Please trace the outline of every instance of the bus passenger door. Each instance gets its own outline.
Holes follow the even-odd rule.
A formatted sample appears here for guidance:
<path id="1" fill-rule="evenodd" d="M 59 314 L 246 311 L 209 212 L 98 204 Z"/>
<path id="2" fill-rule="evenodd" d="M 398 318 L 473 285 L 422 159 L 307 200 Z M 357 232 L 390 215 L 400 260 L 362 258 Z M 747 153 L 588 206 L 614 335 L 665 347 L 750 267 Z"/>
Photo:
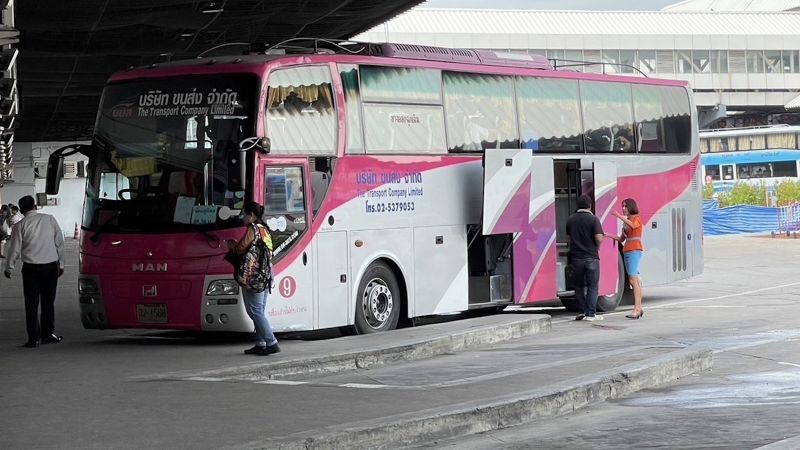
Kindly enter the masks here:
<path id="1" fill-rule="evenodd" d="M 594 179 L 594 204 L 596 216 L 600 219 L 604 233 L 618 235 L 620 230 L 619 220 L 610 213 L 616 207 L 618 211 L 621 200 L 618 196 L 617 189 L 617 168 L 615 162 L 605 161 L 597 161 L 593 163 Z M 606 238 L 600 248 L 600 279 L 598 295 L 602 296 L 615 294 L 619 287 L 619 251 L 616 241 Z"/>
<path id="2" fill-rule="evenodd" d="M 528 225 L 529 206 L 531 191 L 531 150 L 503 149 L 491 149 L 484 152 L 483 224 L 483 235 L 493 235 L 518 232 Z"/>
<path id="3" fill-rule="evenodd" d="M 310 224 L 311 208 L 308 181 L 308 161 L 304 159 L 286 158 L 273 163 L 262 158 L 255 181 L 257 187 L 263 194 L 264 214 L 262 218 L 270 232 L 273 241 L 274 287 L 268 301 L 269 318 L 274 328 L 278 331 L 301 330 L 312 329 L 314 325 L 313 303 L 312 268 L 314 256 L 311 241 L 307 237 L 310 232 Z M 259 201 L 259 196 L 254 195 L 255 199 Z"/>

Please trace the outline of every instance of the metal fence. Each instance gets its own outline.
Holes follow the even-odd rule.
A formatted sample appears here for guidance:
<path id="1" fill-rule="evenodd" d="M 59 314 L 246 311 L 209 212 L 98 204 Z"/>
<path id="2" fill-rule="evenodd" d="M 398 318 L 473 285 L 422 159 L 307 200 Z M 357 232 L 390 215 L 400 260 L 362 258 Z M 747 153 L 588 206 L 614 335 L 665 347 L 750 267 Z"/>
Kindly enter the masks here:
<path id="1" fill-rule="evenodd" d="M 778 207 L 778 231 L 782 233 L 787 232 L 791 232 L 800 230 L 800 203 L 795 203 L 795 204 L 786 206 Z"/>

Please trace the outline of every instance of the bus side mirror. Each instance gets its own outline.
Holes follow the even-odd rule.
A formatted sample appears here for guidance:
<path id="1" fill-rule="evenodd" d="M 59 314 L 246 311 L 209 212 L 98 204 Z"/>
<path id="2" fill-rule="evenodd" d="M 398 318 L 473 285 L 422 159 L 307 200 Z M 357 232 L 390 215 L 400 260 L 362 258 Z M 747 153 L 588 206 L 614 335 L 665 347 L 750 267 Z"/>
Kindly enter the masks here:
<path id="1" fill-rule="evenodd" d="M 60 183 L 64 176 L 64 157 L 79 153 L 90 158 L 90 160 L 96 155 L 96 151 L 93 146 L 81 144 L 70 144 L 56 150 L 49 156 L 48 161 L 46 180 L 46 194 L 51 195 L 57 195 L 60 187 Z"/>
<path id="2" fill-rule="evenodd" d="M 271 149 L 271 142 L 269 137 L 251 137 L 241 141 L 239 144 L 240 151 L 245 152 L 253 149 L 257 149 L 265 153 L 269 153 Z"/>
<path id="3" fill-rule="evenodd" d="M 260 152 L 269 153 L 271 148 L 271 143 L 269 137 L 259 137 L 255 136 L 242 140 L 239 144 L 238 154 L 232 150 L 227 156 L 228 170 L 228 177 L 227 181 L 229 190 L 246 190 L 247 168 L 247 152 L 257 148 Z"/>
<path id="4" fill-rule="evenodd" d="M 262 137 L 259 139 L 258 146 L 262 152 L 266 153 L 270 153 L 271 147 L 271 142 L 269 137 Z"/>
<path id="5" fill-rule="evenodd" d="M 51 195 L 57 195 L 59 191 L 61 181 L 64 175 L 64 156 L 58 153 L 54 153 L 49 156 L 48 161 L 46 179 L 46 194 Z"/>

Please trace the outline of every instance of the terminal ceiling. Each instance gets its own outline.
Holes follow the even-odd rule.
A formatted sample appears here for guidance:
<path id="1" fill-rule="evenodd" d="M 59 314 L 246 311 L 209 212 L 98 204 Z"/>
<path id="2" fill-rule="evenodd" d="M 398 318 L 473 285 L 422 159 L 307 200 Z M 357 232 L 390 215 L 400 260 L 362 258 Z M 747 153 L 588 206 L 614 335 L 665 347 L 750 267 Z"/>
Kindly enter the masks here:
<path id="1" fill-rule="evenodd" d="M 253 43 L 252 51 L 293 37 L 321 37 L 333 39 L 346 39 L 365 31 L 418 4 L 424 0 L 225 0 L 219 1 L 183 0 L 149 0 L 125 1 L 101 0 L 25 0 L 16 5 L 16 28 L 21 31 L 17 69 L 21 107 L 15 126 L 16 140 L 29 142 L 82 140 L 90 137 L 103 85 L 112 72 L 130 67 L 193 57 L 213 47 L 228 43 Z M 216 50 L 230 53 L 247 51 L 242 45 Z"/>

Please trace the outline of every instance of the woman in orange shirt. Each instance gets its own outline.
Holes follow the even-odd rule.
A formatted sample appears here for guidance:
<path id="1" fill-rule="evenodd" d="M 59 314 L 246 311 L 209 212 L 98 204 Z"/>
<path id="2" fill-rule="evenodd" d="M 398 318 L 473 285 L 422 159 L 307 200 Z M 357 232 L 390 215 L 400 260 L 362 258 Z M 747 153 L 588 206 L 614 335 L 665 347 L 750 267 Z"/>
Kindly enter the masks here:
<path id="1" fill-rule="evenodd" d="M 643 250 L 643 246 L 641 241 L 643 229 L 638 207 L 635 201 L 631 198 L 626 198 L 622 204 L 622 214 L 614 210 L 612 214 L 624 223 L 622 234 L 615 239 L 623 243 L 623 254 L 625 267 L 628 275 L 628 280 L 633 291 L 634 299 L 634 308 L 632 314 L 625 316 L 630 319 L 638 319 L 643 316 L 642 301 L 642 290 L 639 275 L 640 275 L 639 268 Z"/>

